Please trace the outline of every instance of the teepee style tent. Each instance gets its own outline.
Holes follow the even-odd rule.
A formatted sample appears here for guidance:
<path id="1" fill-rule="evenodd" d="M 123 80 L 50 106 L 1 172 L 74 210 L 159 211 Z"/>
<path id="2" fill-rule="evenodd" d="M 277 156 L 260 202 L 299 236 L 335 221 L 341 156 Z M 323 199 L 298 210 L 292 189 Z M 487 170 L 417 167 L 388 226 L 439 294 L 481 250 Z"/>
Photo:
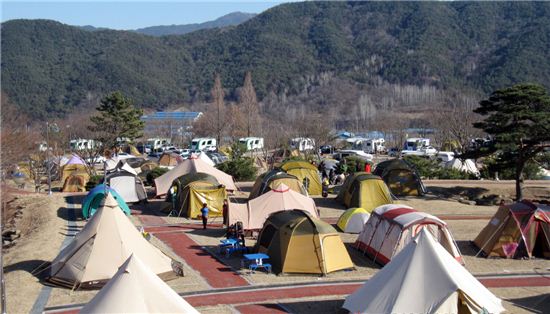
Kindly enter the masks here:
<path id="1" fill-rule="evenodd" d="M 243 224 L 243 229 L 248 230 L 261 229 L 268 217 L 274 212 L 299 209 L 309 213 L 312 217 L 319 218 L 315 202 L 309 197 L 294 191 L 284 184 L 281 183 L 272 190 L 248 202 L 248 206 L 236 206 L 232 203 L 229 209 L 229 225 L 233 224 L 240 220 Z"/>
<path id="2" fill-rule="evenodd" d="M 377 262 L 383 264 L 387 263 L 412 240 L 415 235 L 422 229 L 426 229 L 434 235 L 445 249 L 459 262 L 463 263 L 462 257 L 451 234 L 447 228 L 447 224 L 435 216 L 420 212 L 408 206 L 397 204 L 390 204 L 378 207 L 372 212 L 370 217 L 354 244 L 356 248 L 372 257 Z"/>
<path id="3" fill-rule="evenodd" d="M 282 164 L 280 167 L 283 171 L 296 177 L 300 180 L 306 188 L 310 196 L 311 195 L 322 195 L 322 188 L 320 176 L 317 167 L 305 161 L 297 161 L 291 160 Z"/>
<path id="4" fill-rule="evenodd" d="M 365 224 L 368 220 L 370 216 L 369 212 L 362 208 L 350 208 L 344 212 L 340 217 L 337 223 L 337 225 L 343 232 L 348 233 L 359 233 L 362 231 Z"/>
<path id="5" fill-rule="evenodd" d="M 210 166 L 200 159 L 196 158 L 190 158 L 185 160 L 174 168 L 161 176 L 155 179 L 156 193 L 157 196 L 166 194 L 171 186 L 174 180 L 186 174 L 201 172 L 209 174 L 215 177 L 220 184 L 224 185 L 227 191 L 235 191 L 237 188 L 231 176 L 211 166 Z"/>
<path id="6" fill-rule="evenodd" d="M 200 313 L 189 304 L 149 269 L 139 258 L 132 254 L 124 263 L 113 277 L 81 310 L 80 313 Z"/>
<path id="7" fill-rule="evenodd" d="M 63 249 L 51 264 L 49 280 L 54 283 L 77 288 L 94 288 L 102 286 L 116 273 L 119 266 L 133 253 L 137 256 L 156 274 L 165 279 L 175 277 L 171 264 L 171 259 L 166 256 L 158 249 L 148 242 L 124 214 L 111 194 L 107 195 L 101 206 L 84 227 L 74 238 L 70 244 Z"/>
<path id="8" fill-rule="evenodd" d="M 370 213 L 375 208 L 379 206 L 392 203 L 391 193 L 385 182 L 378 176 L 363 172 L 357 172 L 347 177 L 336 199 L 348 207 L 359 207 L 364 209 Z"/>
<path id="9" fill-rule="evenodd" d="M 105 197 L 105 190 L 113 196 L 117 202 L 123 212 L 127 215 L 131 215 L 131 210 L 125 202 L 123 198 L 113 189 L 103 184 L 99 184 L 91 190 L 89 192 L 84 199 L 82 203 L 82 212 L 83 218 L 87 219 L 95 214 L 95 213 L 101 205 L 102 201 Z"/>
<path id="10" fill-rule="evenodd" d="M 121 195 L 125 202 L 131 203 L 143 201 L 147 200 L 147 195 L 142 180 L 138 176 L 135 170 L 128 164 L 123 161 L 120 161 L 117 166 L 106 174 L 105 181 L 109 186 L 113 188 Z"/>
<path id="11" fill-rule="evenodd" d="M 261 253 L 267 253 L 270 257 L 269 261 L 275 273 L 298 273 L 325 274 L 340 270 L 353 268 L 353 263 L 337 231 L 329 224 L 311 216 L 307 212 L 298 210 L 276 212 L 269 216 L 260 232 L 255 249 Z"/>
<path id="12" fill-rule="evenodd" d="M 278 169 L 274 169 L 259 176 L 256 180 L 249 195 L 249 200 L 253 199 L 267 192 L 282 183 L 286 185 L 291 189 L 297 192 L 307 196 L 307 192 L 303 185 L 302 181 L 301 181 L 296 177 Z"/>
<path id="13" fill-rule="evenodd" d="M 524 200 L 517 203 L 501 206 L 487 225 L 474 240 L 475 245 L 487 256 L 499 256 L 509 258 L 513 258 L 539 256 L 546 258 L 550 258 L 550 206 L 541 204 L 536 204 Z"/>
<path id="14" fill-rule="evenodd" d="M 451 256 L 431 235 L 427 230 L 423 229 L 418 236 L 412 241 L 388 264 L 377 273 L 355 292 L 346 298 L 343 307 L 353 313 L 481 313 L 484 308 L 487 313 L 499 313 L 505 311 L 501 304 L 501 300 L 496 297 Z"/>

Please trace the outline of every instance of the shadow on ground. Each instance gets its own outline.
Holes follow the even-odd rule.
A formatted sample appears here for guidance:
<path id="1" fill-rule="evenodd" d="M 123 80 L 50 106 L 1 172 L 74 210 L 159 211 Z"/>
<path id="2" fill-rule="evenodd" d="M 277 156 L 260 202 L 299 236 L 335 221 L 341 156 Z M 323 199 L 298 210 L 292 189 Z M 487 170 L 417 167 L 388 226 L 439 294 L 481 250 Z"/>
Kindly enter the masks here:
<path id="1" fill-rule="evenodd" d="M 456 241 L 456 243 L 459 249 L 461 254 L 464 256 L 471 256 L 475 257 L 479 250 L 473 243 L 472 241 L 466 240 L 467 241 L 461 240 L 463 241 Z M 483 257 L 482 254 L 484 253 L 480 253 L 479 257 Z"/>
<path id="2" fill-rule="evenodd" d="M 489 192 L 489 190 L 485 188 L 473 187 L 456 186 L 452 187 L 445 187 L 429 186 L 429 192 L 434 195 L 442 198 L 461 197 L 467 198 L 472 200 L 473 199 L 481 198 L 485 194 Z"/>
<path id="3" fill-rule="evenodd" d="M 59 207 L 57 211 L 57 216 L 62 219 L 66 221 L 77 221 L 84 220 L 83 216 L 82 215 L 82 210 L 79 208 L 75 208 Z"/>
<path id="4" fill-rule="evenodd" d="M 318 314 L 329 313 L 333 314 L 335 313 L 340 314 L 349 313 L 348 311 L 342 308 L 343 302 L 344 304 L 344 299 L 339 299 L 335 300 L 319 300 L 313 301 L 291 302 L 282 302 L 277 305 L 281 308 L 291 313 L 314 313 Z"/>
<path id="5" fill-rule="evenodd" d="M 23 261 L 4 267 L 4 273 L 10 273 L 16 271 L 24 271 L 29 273 L 38 279 L 42 281 L 49 275 L 49 271 L 48 271 L 50 263 L 49 261 L 39 260 L 26 260 L 28 261 Z"/>
<path id="6" fill-rule="evenodd" d="M 528 311 L 534 313 L 547 313 L 550 309 L 550 293 L 545 294 L 528 297 L 522 298 L 513 299 L 507 300 L 515 305 Z"/>

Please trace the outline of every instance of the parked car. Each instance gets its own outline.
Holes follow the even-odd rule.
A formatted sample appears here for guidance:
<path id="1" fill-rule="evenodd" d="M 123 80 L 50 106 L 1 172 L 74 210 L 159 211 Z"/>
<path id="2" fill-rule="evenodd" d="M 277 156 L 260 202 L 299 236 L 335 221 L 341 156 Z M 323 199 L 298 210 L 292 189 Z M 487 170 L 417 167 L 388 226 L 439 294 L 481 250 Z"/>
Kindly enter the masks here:
<path id="1" fill-rule="evenodd" d="M 215 152 L 217 149 L 217 147 L 213 145 L 208 145 L 204 147 L 203 150 L 203 151 L 208 152 Z"/>
<path id="2" fill-rule="evenodd" d="M 217 152 L 206 152 L 207 156 L 216 164 L 222 163 L 228 160 L 228 157 L 225 155 L 221 153 Z"/>
<path id="3" fill-rule="evenodd" d="M 388 150 L 388 156 L 393 157 L 398 157 L 400 153 L 400 150 L 398 148 L 394 147 Z"/>
<path id="4" fill-rule="evenodd" d="M 192 151 L 189 149 L 183 149 L 181 150 L 180 151 L 179 155 L 185 158 L 188 158 L 191 154 Z"/>

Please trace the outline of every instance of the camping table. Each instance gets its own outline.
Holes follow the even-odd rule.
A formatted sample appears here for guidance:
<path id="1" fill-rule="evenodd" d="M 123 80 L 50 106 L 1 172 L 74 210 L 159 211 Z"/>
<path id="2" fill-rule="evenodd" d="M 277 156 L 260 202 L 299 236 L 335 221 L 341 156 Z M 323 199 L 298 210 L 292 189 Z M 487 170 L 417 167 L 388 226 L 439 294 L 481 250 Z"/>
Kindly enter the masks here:
<path id="1" fill-rule="evenodd" d="M 256 253 L 254 254 L 245 254 L 243 255 L 244 259 L 242 261 L 242 265 L 244 268 L 245 263 L 248 263 L 248 267 L 250 270 L 254 270 L 260 267 L 265 269 L 269 272 L 271 272 L 271 264 L 265 263 L 262 261 L 265 259 L 269 259 L 269 255 L 262 253 Z"/>
<path id="2" fill-rule="evenodd" d="M 220 240 L 219 251 L 220 253 L 224 251 L 225 249 L 234 247 L 238 244 L 238 240 L 234 238 L 227 238 L 229 239 L 224 239 Z"/>

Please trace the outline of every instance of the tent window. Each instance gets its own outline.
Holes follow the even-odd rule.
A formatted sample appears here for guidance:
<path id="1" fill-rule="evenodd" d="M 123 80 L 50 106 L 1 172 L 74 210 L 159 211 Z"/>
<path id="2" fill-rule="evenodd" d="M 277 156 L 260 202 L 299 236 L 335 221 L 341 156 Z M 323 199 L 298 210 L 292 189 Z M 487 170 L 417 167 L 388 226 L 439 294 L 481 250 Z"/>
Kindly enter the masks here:
<path id="1" fill-rule="evenodd" d="M 259 241 L 260 246 L 267 248 L 268 248 L 271 241 L 276 231 L 276 229 L 271 225 L 267 225 L 264 229 L 260 238 Z"/>

